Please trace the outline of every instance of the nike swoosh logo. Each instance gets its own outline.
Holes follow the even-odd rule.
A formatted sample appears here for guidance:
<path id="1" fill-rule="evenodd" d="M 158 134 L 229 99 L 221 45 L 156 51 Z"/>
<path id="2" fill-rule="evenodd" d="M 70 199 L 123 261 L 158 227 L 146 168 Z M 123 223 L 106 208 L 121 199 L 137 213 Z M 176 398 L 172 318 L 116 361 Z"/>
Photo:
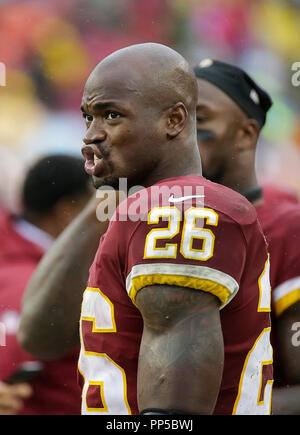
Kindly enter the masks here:
<path id="1" fill-rule="evenodd" d="M 171 202 L 175 203 L 184 201 L 189 199 L 198 198 L 203 198 L 206 196 L 204 195 L 196 195 L 186 196 L 175 198 L 174 199 L 174 195 L 171 195 L 168 200 L 170 202 Z"/>

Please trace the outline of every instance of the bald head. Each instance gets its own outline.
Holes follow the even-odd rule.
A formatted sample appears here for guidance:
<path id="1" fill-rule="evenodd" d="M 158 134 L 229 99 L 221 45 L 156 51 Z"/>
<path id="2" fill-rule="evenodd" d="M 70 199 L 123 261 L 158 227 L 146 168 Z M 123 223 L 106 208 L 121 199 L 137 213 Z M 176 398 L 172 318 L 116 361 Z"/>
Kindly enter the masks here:
<path id="1" fill-rule="evenodd" d="M 95 67 L 88 80 L 86 86 L 94 85 L 100 77 L 109 75 L 111 82 L 116 82 L 120 86 L 124 86 L 126 90 L 139 96 L 149 99 L 149 103 L 161 105 L 165 108 L 175 104 L 179 101 L 183 102 L 190 112 L 195 110 L 197 95 L 197 84 L 193 70 L 188 63 L 179 53 L 167 46 L 155 43 L 145 43 L 130 46 L 119 50 L 106 57 Z"/>
<path id="2" fill-rule="evenodd" d="M 82 109 L 87 128 L 84 140 L 85 146 L 82 151 L 86 158 L 90 174 L 94 176 L 95 185 L 109 184 L 115 186 L 120 178 L 127 178 L 128 185 L 138 184 L 146 186 L 164 178 L 199 172 L 201 166 L 196 136 L 196 115 L 197 83 L 193 70 L 182 56 L 172 49 L 160 44 L 148 43 L 135 45 L 119 50 L 108 56 L 97 65 L 89 77 L 85 86 L 82 102 Z"/>

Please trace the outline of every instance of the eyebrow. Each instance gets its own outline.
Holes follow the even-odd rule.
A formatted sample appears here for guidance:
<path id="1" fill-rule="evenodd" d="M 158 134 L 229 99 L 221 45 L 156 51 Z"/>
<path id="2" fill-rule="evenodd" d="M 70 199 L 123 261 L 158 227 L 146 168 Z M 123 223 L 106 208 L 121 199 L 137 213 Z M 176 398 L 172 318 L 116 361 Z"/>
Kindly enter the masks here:
<path id="1" fill-rule="evenodd" d="M 107 101 L 109 102 L 96 102 L 91 105 L 94 111 L 99 111 L 103 110 L 109 107 L 113 107 L 117 109 L 121 110 L 121 108 L 116 102 L 112 101 Z M 83 113 L 85 113 L 84 105 L 83 103 L 80 108 Z"/>

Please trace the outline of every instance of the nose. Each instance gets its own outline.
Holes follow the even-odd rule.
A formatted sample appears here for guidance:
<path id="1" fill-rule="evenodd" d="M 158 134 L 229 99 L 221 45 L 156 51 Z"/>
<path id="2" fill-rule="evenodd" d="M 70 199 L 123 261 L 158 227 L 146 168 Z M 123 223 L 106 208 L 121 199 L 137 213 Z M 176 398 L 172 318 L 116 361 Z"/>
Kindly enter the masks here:
<path id="1" fill-rule="evenodd" d="M 86 131 L 84 136 L 83 138 L 83 142 L 87 145 L 94 144 L 98 142 L 103 142 L 106 138 L 106 133 L 102 125 L 98 125 L 100 124 L 92 122 Z"/>

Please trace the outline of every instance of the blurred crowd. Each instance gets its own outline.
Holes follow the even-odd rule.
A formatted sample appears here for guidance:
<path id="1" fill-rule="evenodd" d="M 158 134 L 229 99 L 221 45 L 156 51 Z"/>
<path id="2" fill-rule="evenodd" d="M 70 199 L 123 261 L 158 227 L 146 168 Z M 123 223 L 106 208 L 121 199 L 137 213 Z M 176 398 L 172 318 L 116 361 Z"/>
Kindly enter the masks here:
<path id="1" fill-rule="evenodd" d="M 136 43 L 150 41 L 164 43 L 178 50 L 194 65 L 206 57 L 227 61 L 240 66 L 249 72 L 271 95 L 274 103 L 261 137 L 257 162 L 258 175 L 264 181 L 270 181 L 295 190 L 300 194 L 300 85 L 291 79 L 296 72 L 293 68 L 300 59 L 300 0 L 80 0 L 1 0 L 0 5 L 0 61 L 6 68 L 6 86 L 0 86 L 0 204 L 14 208 L 18 208 L 18 187 L 25 169 L 36 157 L 51 152 L 79 154 L 84 127 L 79 109 L 83 84 L 92 68 L 106 55 L 119 48 Z"/>

